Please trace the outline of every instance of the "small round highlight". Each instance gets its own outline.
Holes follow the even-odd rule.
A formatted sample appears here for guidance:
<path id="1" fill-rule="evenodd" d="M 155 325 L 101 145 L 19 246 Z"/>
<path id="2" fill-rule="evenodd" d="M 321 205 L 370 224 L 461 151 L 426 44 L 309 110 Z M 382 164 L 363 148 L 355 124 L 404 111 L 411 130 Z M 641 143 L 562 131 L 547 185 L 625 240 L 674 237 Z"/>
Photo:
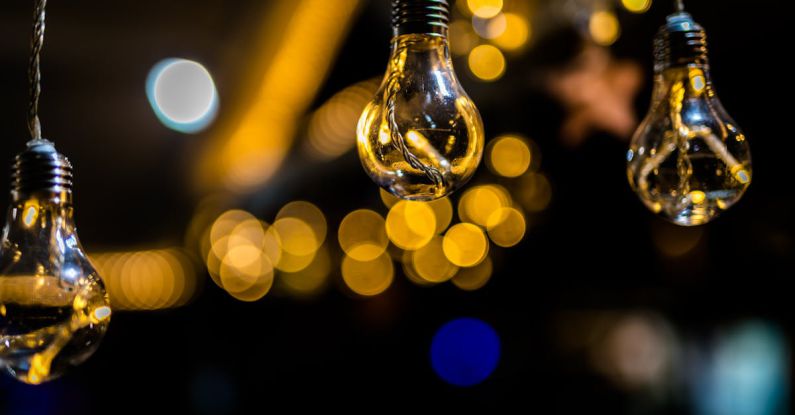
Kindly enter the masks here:
<path id="1" fill-rule="evenodd" d="M 514 246 L 522 240 L 526 231 L 526 223 L 524 215 L 518 210 L 514 208 L 502 208 L 492 213 L 489 219 L 487 227 L 489 237 L 495 245 L 506 248 Z"/>
<path id="2" fill-rule="evenodd" d="M 458 288 L 465 291 L 474 291 L 479 289 L 486 285 L 491 278 L 493 270 L 493 264 L 491 258 L 487 256 L 481 263 L 473 267 L 465 268 L 461 268 L 457 274 L 453 277 L 452 282 Z"/>
<path id="3" fill-rule="evenodd" d="M 468 66 L 473 75 L 484 81 L 494 81 L 500 78 L 503 74 L 505 70 L 506 64 L 505 58 L 500 50 L 495 46 L 483 44 L 472 49 L 468 57 Z"/>
<path id="4" fill-rule="evenodd" d="M 489 145 L 488 151 L 487 164 L 491 171 L 498 175 L 505 177 L 512 178 L 520 176 L 526 172 L 531 166 L 532 156 L 530 147 L 524 139 L 516 136 L 502 136 L 493 140 Z"/>
<path id="5" fill-rule="evenodd" d="M 443 251 L 448 260 L 453 264 L 462 267 L 471 267 L 476 265 L 483 261 L 488 253 L 489 247 L 488 240 L 480 227 L 470 223 L 460 223 L 451 227 L 444 236 L 443 243 Z"/>
<path id="6" fill-rule="evenodd" d="M 443 248 L 443 238 L 436 236 L 430 242 L 421 248 L 411 253 L 411 262 L 412 268 L 421 279 L 430 283 L 440 283 L 449 280 L 455 276 L 459 269 L 459 267 L 449 261 L 445 255 Z"/>
<path id="7" fill-rule="evenodd" d="M 620 27 L 619 22 L 616 16 L 613 12 L 606 10 L 601 10 L 593 13 L 590 17 L 588 26 L 591 37 L 595 43 L 604 46 L 612 45 L 618 38 L 620 34 Z"/>
<path id="8" fill-rule="evenodd" d="M 313 297 L 319 293 L 326 287 L 331 269 L 331 260 L 328 248 L 324 245 L 317 251 L 315 256 L 311 263 L 303 269 L 297 272 L 283 272 L 279 273 L 278 278 L 281 287 L 294 296 L 303 298 L 308 297 Z"/>
<path id="9" fill-rule="evenodd" d="M 315 205 L 306 201 L 294 201 L 287 204 L 280 209 L 276 216 L 276 220 L 284 218 L 293 218 L 301 220 L 309 226 L 315 234 L 316 242 L 321 245 L 325 240 L 327 233 L 327 224 L 325 216 L 321 210 Z"/>
<path id="10" fill-rule="evenodd" d="M 528 172 L 519 179 L 519 186 L 516 194 L 517 200 L 526 211 L 533 212 L 539 212 L 547 208 L 552 199 L 552 190 L 549 180 L 542 173 Z"/>
<path id="11" fill-rule="evenodd" d="M 197 62 L 185 59 L 169 58 L 159 62 L 151 69 L 146 82 L 146 92 L 150 103 L 158 119 L 169 128 L 184 133 L 196 133 L 203 130 L 215 119 L 218 109 L 218 96 L 214 82 L 211 75 L 204 66 Z"/>
<path id="12" fill-rule="evenodd" d="M 502 11 L 503 5 L 503 0 L 466 0 L 467 5 L 470 12 L 477 17 L 486 19 L 491 18 L 497 15 Z"/>
<path id="13" fill-rule="evenodd" d="M 361 209 L 349 213 L 342 221 L 339 227 L 338 234 L 338 240 L 341 248 L 347 255 L 359 261 L 370 261 L 375 259 L 384 253 L 389 243 L 389 239 L 386 230 L 385 221 L 382 216 L 371 210 Z"/>
<path id="14" fill-rule="evenodd" d="M 426 245 L 436 233 L 436 216 L 433 209 L 426 203 L 422 202 L 404 201 L 400 201 L 391 208 L 387 216 L 385 225 L 387 234 L 390 240 L 398 247 L 405 250 L 416 250 Z"/>
<path id="15" fill-rule="evenodd" d="M 649 10 L 652 4 L 652 0 L 620 0 L 625 9 L 631 12 L 636 13 L 643 13 Z"/>
<path id="16" fill-rule="evenodd" d="M 348 288 L 353 292 L 361 296 L 369 297 L 383 293 L 392 283 L 394 276 L 394 267 L 391 258 L 385 253 L 383 253 L 372 260 L 366 261 L 360 261 L 350 256 L 346 255 L 343 259 L 341 268 L 343 280 Z"/>
<path id="17" fill-rule="evenodd" d="M 512 201 L 508 192 L 505 188 L 495 185 L 481 185 L 470 188 L 466 191 L 459 200 L 458 209 L 459 218 L 463 221 L 473 223 L 481 226 L 486 227 L 491 216 L 494 212 L 502 208 L 512 206 Z"/>
<path id="18" fill-rule="evenodd" d="M 289 254 L 302 257 L 313 254 L 319 247 L 318 239 L 310 226 L 302 220 L 294 217 L 284 217 L 276 220 L 273 224 L 272 227 L 279 236 L 283 252 Z"/>
<path id="19" fill-rule="evenodd" d="M 501 34 L 491 40 L 497 45 L 504 50 L 513 51 L 519 49 L 526 45 L 531 36 L 531 27 L 527 19 L 520 15 L 512 13 L 504 13 L 505 27 Z"/>
<path id="20" fill-rule="evenodd" d="M 447 323 L 437 330 L 431 343 L 430 352 L 431 365 L 435 373 L 445 382 L 452 385 L 462 387 L 470 387 L 483 382 L 493 373 L 499 363 L 501 346 L 498 334 L 490 325 L 476 318 L 458 318 Z"/>

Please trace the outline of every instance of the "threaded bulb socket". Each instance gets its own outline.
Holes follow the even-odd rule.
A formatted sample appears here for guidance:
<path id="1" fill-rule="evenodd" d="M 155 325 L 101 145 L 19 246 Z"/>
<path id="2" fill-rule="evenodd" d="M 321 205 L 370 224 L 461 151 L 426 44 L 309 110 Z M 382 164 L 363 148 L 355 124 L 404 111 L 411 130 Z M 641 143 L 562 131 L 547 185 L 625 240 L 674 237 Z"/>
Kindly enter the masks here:
<path id="1" fill-rule="evenodd" d="M 33 196 L 40 197 L 44 199 L 55 199 L 59 202 L 70 202 L 71 198 L 73 182 L 73 171 L 72 166 L 68 159 L 57 151 L 52 143 L 46 140 L 32 140 L 27 143 L 27 148 L 15 157 L 12 167 L 11 180 L 11 194 L 14 201 L 24 200 Z"/>
<path id="2" fill-rule="evenodd" d="M 450 2 L 447 0 L 392 0 L 392 20 L 393 32 L 395 36 L 410 34 L 426 34 L 440 36 L 446 36 L 450 17 Z"/>
<path id="3" fill-rule="evenodd" d="M 707 38 L 706 33 L 702 27 L 692 19 L 691 15 L 685 12 L 668 15 L 666 23 L 659 30 L 654 41 L 655 72 L 660 72 L 671 67 L 692 65 L 708 65 L 707 46 Z"/>

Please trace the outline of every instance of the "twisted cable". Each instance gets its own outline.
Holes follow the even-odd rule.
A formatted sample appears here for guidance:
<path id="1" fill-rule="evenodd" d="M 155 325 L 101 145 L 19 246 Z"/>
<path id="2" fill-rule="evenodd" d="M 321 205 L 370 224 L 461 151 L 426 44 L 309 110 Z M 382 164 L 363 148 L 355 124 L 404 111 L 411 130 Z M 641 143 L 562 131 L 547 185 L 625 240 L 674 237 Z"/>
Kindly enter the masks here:
<path id="1" fill-rule="evenodd" d="M 412 45 L 419 42 L 408 39 L 401 42 L 397 42 L 396 49 L 393 54 L 391 65 L 392 69 L 387 80 L 386 95 L 387 120 L 389 124 L 391 142 L 394 148 L 400 151 L 405 161 L 413 168 L 421 171 L 438 187 L 444 187 L 446 183 L 444 176 L 437 168 L 423 163 L 421 159 L 412 153 L 407 144 L 405 139 L 398 126 L 396 118 L 396 103 L 400 89 L 400 82 L 403 77 L 402 71 L 394 68 L 401 68 L 401 62 L 405 57 L 408 48 Z"/>
<path id="2" fill-rule="evenodd" d="M 43 47 L 45 28 L 45 11 L 47 0 L 35 0 L 34 15 L 34 21 L 31 42 L 31 50 L 28 67 L 29 96 L 28 119 L 28 126 L 32 139 L 37 140 L 42 139 L 41 126 L 38 114 L 39 100 L 41 92 L 41 82 L 40 59 L 41 51 Z"/>

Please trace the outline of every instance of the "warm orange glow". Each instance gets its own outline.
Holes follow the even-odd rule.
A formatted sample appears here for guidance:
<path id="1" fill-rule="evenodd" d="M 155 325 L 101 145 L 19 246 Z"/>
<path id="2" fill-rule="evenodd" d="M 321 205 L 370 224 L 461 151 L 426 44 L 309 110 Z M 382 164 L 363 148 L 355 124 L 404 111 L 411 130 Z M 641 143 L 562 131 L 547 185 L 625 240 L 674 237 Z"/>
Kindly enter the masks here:
<path id="1" fill-rule="evenodd" d="M 443 243 L 443 250 L 445 255 L 450 262 L 461 267 L 469 267 L 474 266 L 481 262 L 487 255 L 489 246 L 488 240 L 480 228 L 470 223 L 460 223 L 451 227 L 444 236 Z"/>
<path id="2" fill-rule="evenodd" d="M 381 255 L 370 261 L 359 261 L 349 256 L 345 256 L 342 262 L 342 274 L 345 284 L 355 293 L 362 296 L 372 296 L 377 295 L 383 292 L 391 285 L 394 275 L 394 267 L 390 257 L 386 253 L 382 253 Z"/>
<path id="3" fill-rule="evenodd" d="M 493 213 L 490 217 L 487 226 L 489 238 L 497 245 L 503 247 L 511 247 L 519 243 L 525 235 L 526 228 L 526 224 L 524 216 L 521 212 L 513 208 L 501 208 Z"/>
<path id="4" fill-rule="evenodd" d="M 157 250 L 94 254 L 90 258 L 104 280 L 114 310 L 151 310 L 180 307 L 194 297 L 197 283 L 196 270 L 189 256 L 179 249 L 163 249 Z M 104 311 L 98 310 L 100 314 L 93 317 L 99 319 Z M 81 304 L 74 304 L 75 308 Z"/>
<path id="5" fill-rule="evenodd" d="M 504 73 L 506 64 L 505 59 L 501 51 L 497 48 L 491 45 L 479 45 L 470 52 L 468 59 L 469 68 L 473 75 L 482 80 L 487 81 L 493 81 L 499 79 Z"/>
<path id="6" fill-rule="evenodd" d="M 452 278 L 452 283 L 459 288 L 466 291 L 474 291 L 479 289 L 486 285 L 492 276 L 493 266 L 491 259 L 487 256 L 481 263 L 473 267 L 465 268 L 461 268 L 457 274 Z"/>
<path id="7" fill-rule="evenodd" d="M 317 252 L 314 258 L 310 264 L 302 270 L 293 273 L 287 272 L 283 272 L 278 275 L 278 279 L 280 286 L 293 295 L 297 297 L 311 297 L 321 292 L 326 287 L 331 269 L 331 259 L 327 247 L 323 246 Z"/>
<path id="8" fill-rule="evenodd" d="M 372 261 L 384 253 L 389 242 L 385 227 L 385 221 L 379 214 L 371 210 L 361 209 L 352 212 L 345 217 L 341 223 L 338 232 L 338 238 L 340 246 L 347 255 L 359 261 Z"/>
<path id="9" fill-rule="evenodd" d="M 530 172 L 521 177 L 518 191 L 516 192 L 517 200 L 525 210 L 532 212 L 538 212 L 546 209 L 550 202 L 552 197 L 551 186 L 548 180 L 543 174 Z"/>
<path id="10" fill-rule="evenodd" d="M 466 2 L 470 12 L 474 15 L 481 18 L 491 18 L 497 15 L 503 9 L 503 0 L 466 0 Z"/>
<path id="11" fill-rule="evenodd" d="M 505 13 L 505 27 L 501 34 L 500 34 L 492 40 L 499 47 L 506 50 L 516 50 L 522 47 L 527 43 L 531 36 L 531 28 L 527 19 L 520 15 L 511 13 Z"/>
<path id="12" fill-rule="evenodd" d="M 505 188 L 495 185 L 482 185 L 470 188 L 464 193 L 459 201 L 458 210 L 459 217 L 463 221 L 470 222 L 485 227 L 488 225 L 489 219 L 494 212 L 502 208 L 511 206 L 512 204 L 509 193 Z"/>
<path id="13" fill-rule="evenodd" d="M 295 201 L 287 204 L 280 209 L 276 216 L 276 220 L 284 218 L 294 218 L 300 220 L 309 226 L 314 233 L 317 243 L 321 244 L 325 241 L 327 230 L 327 224 L 325 216 L 321 210 L 315 205 L 309 202 L 303 201 Z"/>
<path id="14" fill-rule="evenodd" d="M 402 249 L 409 250 L 419 249 L 429 242 L 436 232 L 436 218 L 433 210 L 428 204 L 421 202 L 401 201 L 396 204 L 390 210 L 386 220 L 386 230 L 390 240 L 397 246 Z"/>
<path id="15" fill-rule="evenodd" d="M 487 164 L 494 173 L 504 177 L 509 177 L 511 178 L 520 176 L 528 170 L 531 164 L 532 154 L 529 146 L 525 140 L 516 136 L 502 136 L 495 139 L 489 144 L 488 153 Z"/>
<path id="16" fill-rule="evenodd" d="M 430 283 L 438 283 L 446 281 L 450 279 L 455 275 L 459 268 L 447 259 L 443 250 L 443 245 L 442 238 L 437 236 L 432 239 L 429 243 L 412 253 L 411 258 L 412 267 L 417 276 Z"/>
<path id="17" fill-rule="evenodd" d="M 617 18 L 613 12 L 605 10 L 601 10 L 593 13 L 590 18 L 589 23 L 589 30 L 592 38 L 598 45 L 608 46 L 612 44 L 618 39 L 620 32 L 620 26 Z"/>
<path id="18" fill-rule="evenodd" d="M 264 22 L 260 40 L 253 42 L 252 50 L 256 52 L 255 57 L 246 62 L 259 77 L 249 84 L 248 90 L 253 91 L 235 122 L 224 129 L 207 150 L 202 172 L 202 182 L 208 186 L 224 185 L 227 189 L 238 192 L 248 191 L 266 182 L 280 166 L 290 147 L 299 118 L 310 103 L 321 84 L 359 4 L 359 0 L 301 0 L 292 2 L 275 2 L 269 14 L 271 18 Z"/>
<path id="19" fill-rule="evenodd" d="M 330 159 L 340 156 L 355 146 L 356 126 L 359 116 L 375 94 L 380 82 L 378 79 L 370 79 L 350 86 L 337 93 L 330 99 L 314 112 L 309 122 L 307 148 L 310 155 L 320 159 Z"/>

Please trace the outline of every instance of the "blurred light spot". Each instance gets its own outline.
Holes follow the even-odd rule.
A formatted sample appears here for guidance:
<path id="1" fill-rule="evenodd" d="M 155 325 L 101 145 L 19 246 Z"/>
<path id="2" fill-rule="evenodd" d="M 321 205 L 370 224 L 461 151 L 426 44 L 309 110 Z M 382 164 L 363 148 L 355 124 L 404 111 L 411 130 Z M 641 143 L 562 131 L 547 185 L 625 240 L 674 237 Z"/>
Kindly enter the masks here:
<path id="1" fill-rule="evenodd" d="M 143 251 L 91 254 L 91 260 L 104 281 L 114 310 L 155 310 L 182 306 L 192 299 L 195 294 L 198 276 L 192 259 L 181 249 L 161 249 Z M 94 317 L 100 320 L 104 318 L 101 311 Z"/>
<path id="2" fill-rule="evenodd" d="M 303 270 L 310 266 L 315 258 L 317 250 L 305 255 L 297 255 L 291 254 L 285 251 L 282 254 L 281 258 L 276 267 L 279 271 L 290 273 L 295 273 Z"/>
<path id="3" fill-rule="evenodd" d="M 324 244 L 317 252 L 311 263 L 304 269 L 294 273 L 286 272 L 279 273 L 279 282 L 288 292 L 298 297 L 309 297 L 318 294 L 327 284 L 328 277 L 331 270 L 331 259 L 327 248 Z"/>
<path id="4" fill-rule="evenodd" d="M 461 268 L 452 279 L 452 283 L 460 289 L 467 291 L 475 291 L 485 286 L 492 276 L 493 266 L 491 258 L 487 256 L 481 263 L 473 267 L 465 268 Z"/>
<path id="5" fill-rule="evenodd" d="M 282 217 L 274 222 L 272 226 L 279 236 L 283 252 L 297 256 L 304 256 L 313 254 L 318 249 L 320 245 L 314 232 L 310 226 L 302 220 L 294 217 Z"/>
<path id="6" fill-rule="evenodd" d="M 652 228 L 652 237 L 655 247 L 664 255 L 670 257 L 679 257 L 690 252 L 698 246 L 704 235 L 704 227 L 683 227 L 674 225 L 661 221 L 655 221 Z"/>
<path id="7" fill-rule="evenodd" d="M 380 81 L 375 79 L 371 79 L 357 83 L 346 88 L 336 94 L 313 113 L 310 119 L 307 133 L 308 137 L 308 150 L 311 155 L 319 159 L 330 159 L 338 157 L 352 148 L 355 143 L 357 121 L 365 107 L 372 99 L 376 92 Z"/>
<path id="8" fill-rule="evenodd" d="M 284 218 L 294 218 L 300 220 L 309 226 L 314 233 L 317 244 L 322 244 L 325 240 L 327 232 L 327 225 L 325 217 L 321 210 L 315 205 L 309 202 L 303 201 L 295 201 L 287 204 L 280 209 L 276 216 L 276 220 Z"/>
<path id="9" fill-rule="evenodd" d="M 373 259 L 366 261 L 360 261 L 350 256 L 344 256 L 342 263 L 342 276 L 345 283 L 354 293 L 364 296 L 374 296 L 383 292 L 391 285 L 394 275 L 394 267 L 391 258 L 385 252 Z"/>
<path id="10" fill-rule="evenodd" d="M 249 192 L 266 183 L 279 168 L 290 148 L 301 118 L 324 80 L 360 2 L 356 0 L 295 0 L 274 8 L 265 20 L 255 25 L 262 28 L 256 39 L 252 38 L 250 49 L 255 52 L 246 56 L 245 65 L 251 68 L 243 77 L 254 80 L 241 87 L 248 93 L 240 113 L 229 117 L 235 122 L 220 132 L 205 150 L 199 178 L 204 186 L 213 187 L 221 185 L 234 192 Z"/>
<path id="11" fill-rule="evenodd" d="M 623 6 L 629 11 L 635 13 L 643 13 L 649 10 L 652 4 L 652 0 L 622 0 Z"/>
<path id="12" fill-rule="evenodd" d="M 666 376 L 671 372 L 674 356 L 674 340 L 672 332 L 666 323 L 662 319 L 640 314 L 632 314 L 621 317 L 611 324 L 599 345 L 593 352 L 593 362 L 596 368 L 620 386 L 630 389 L 653 386 L 662 386 Z"/>
<path id="13" fill-rule="evenodd" d="M 703 191 L 697 190 L 693 191 L 691 191 L 688 195 L 688 196 L 690 200 L 693 204 L 700 204 L 704 202 L 706 198 L 706 194 Z"/>
<path id="14" fill-rule="evenodd" d="M 199 63 L 183 59 L 169 58 L 156 64 L 149 73 L 147 80 L 147 95 L 154 112 L 163 124 L 172 129 L 186 133 L 196 133 L 207 127 L 214 119 L 217 113 L 218 105 L 218 98 L 215 86 L 212 78 L 208 71 Z"/>
<path id="15" fill-rule="evenodd" d="M 435 334 L 431 344 L 430 355 L 432 368 L 440 378 L 452 385 L 464 387 L 473 386 L 482 382 L 490 376 L 496 368 L 500 357 L 500 340 L 495 330 L 488 324 L 478 319 L 472 318 L 460 318 L 451 321 L 442 326 Z"/>
<path id="16" fill-rule="evenodd" d="M 526 224 L 524 216 L 519 210 L 512 208 L 500 208 L 490 215 L 487 227 L 489 238 L 497 245 L 503 247 L 510 247 L 514 246 L 520 242 L 524 236 L 526 231 Z"/>
<path id="17" fill-rule="evenodd" d="M 608 46 L 612 44 L 618 39 L 620 32 L 620 28 L 618 20 L 613 12 L 605 10 L 595 11 L 590 17 L 589 22 L 589 31 L 592 38 L 597 44 L 604 46 Z"/>
<path id="18" fill-rule="evenodd" d="M 446 257 L 443 250 L 443 243 L 441 237 L 436 236 L 425 245 L 412 253 L 411 258 L 413 269 L 419 277 L 426 281 L 433 283 L 438 283 L 446 281 L 452 278 L 458 270 L 458 266 L 451 263 Z"/>
<path id="19" fill-rule="evenodd" d="M 33 226 L 36 222 L 39 215 L 39 206 L 37 200 L 29 200 L 25 202 L 23 209 L 23 223 L 25 227 L 29 227 Z"/>
<path id="20" fill-rule="evenodd" d="M 503 0 L 466 0 L 470 12 L 474 15 L 481 18 L 490 18 L 496 16 L 503 9 Z"/>
<path id="21" fill-rule="evenodd" d="M 401 251 L 402 253 L 401 258 L 402 268 L 407 279 L 414 284 L 420 286 L 425 287 L 435 285 L 435 283 L 429 281 L 420 276 L 414 267 L 414 263 L 413 258 L 415 251 Z"/>
<path id="22" fill-rule="evenodd" d="M 522 138 L 514 136 L 502 136 L 493 140 L 489 145 L 488 165 L 494 173 L 504 177 L 518 177 L 525 173 L 531 165 L 532 154 L 529 145 Z"/>
<path id="23" fill-rule="evenodd" d="M 469 22 L 460 20 L 449 23 L 449 37 L 450 49 L 452 53 L 459 56 L 468 54 L 478 43 L 478 36 L 473 30 Z"/>
<path id="24" fill-rule="evenodd" d="M 501 51 L 497 48 L 491 45 L 480 45 L 471 50 L 468 59 L 470 71 L 478 78 L 485 81 L 494 81 L 501 77 L 504 73 L 506 64 L 505 59 Z"/>
<path id="25" fill-rule="evenodd" d="M 443 243 L 443 250 L 445 255 L 450 262 L 461 267 L 469 267 L 474 266 L 483 261 L 487 254 L 489 245 L 488 240 L 480 228 L 470 223 L 460 223 L 451 227 L 444 236 Z"/>
<path id="26" fill-rule="evenodd" d="M 409 250 L 415 250 L 420 248 L 429 242 L 436 232 L 436 218 L 433 209 L 427 204 L 423 202 L 404 201 L 400 201 L 391 208 L 387 216 L 386 223 L 386 229 L 389 239 L 397 246 L 402 249 Z"/>
<path id="27" fill-rule="evenodd" d="M 453 206 L 448 196 L 443 198 L 437 199 L 429 202 L 425 202 L 434 212 L 436 223 L 436 233 L 438 234 L 444 232 L 451 223 L 453 214 Z"/>
<path id="28" fill-rule="evenodd" d="M 387 208 L 391 208 L 400 201 L 402 200 L 382 188 L 379 188 L 379 194 L 382 201 Z"/>
<path id="29" fill-rule="evenodd" d="M 531 35 L 531 28 L 528 21 L 522 16 L 511 13 L 505 13 L 505 28 L 503 32 L 492 40 L 499 47 L 506 50 L 517 50 L 526 44 Z"/>
<path id="30" fill-rule="evenodd" d="M 696 415 L 774 415 L 788 413 L 790 387 L 789 370 L 791 366 L 789 345 L 787 339 L 777 327 L 763 321 L 750 321 L 737 326 L 717 338 L 717 346 L 706 359 L 699 359 L 690 363 L 693 389 L 690 394 L 694 400 Z"/>
<path id="31" fill-rule="evenodd" d="M 492 214 L 502 208 L 506 207 L 510 207 L 512 203 L 508 191 L 501 186 L 493 185 L 481 185 L 470 188 L 466 191 L 459 200 L 458 209 L 459 218 L 463 221 L 474 223 L 481 226 L 486 227 Z"/>
<path id="32" fill-rule="evenodd" d="M 539 173 L 529 172 L 521 177 L 518 189 L 515 193 L 518 201 L 524 209 L 530 212 L 538 212 L 544 210 L 550 203 L 552 195 L 550 183 L 544 175 Z"/>
<path id="33" fill-rule="evenodd" d="M 472 26 L 475 32 L 481 37 L 485 39 L 494 39 L 503 34 L 506 30 L 507 22 L 505 15 L 500 13 L 490 19 L 485 19 L 475 16 L 472 20 Z"/>
<path id="34" fill-rule="evenodd" d="M 370 261 L 375 259 L 385 252 L 388 245 L 389 241 L 385 228 L 385 221 L 379 214 L 371 210 L 361 209 L 349 213 L 342 221 L 339 227 L 338 234 L 338 240 L 343 251 L 349 256 L 360 261 Z"/>

